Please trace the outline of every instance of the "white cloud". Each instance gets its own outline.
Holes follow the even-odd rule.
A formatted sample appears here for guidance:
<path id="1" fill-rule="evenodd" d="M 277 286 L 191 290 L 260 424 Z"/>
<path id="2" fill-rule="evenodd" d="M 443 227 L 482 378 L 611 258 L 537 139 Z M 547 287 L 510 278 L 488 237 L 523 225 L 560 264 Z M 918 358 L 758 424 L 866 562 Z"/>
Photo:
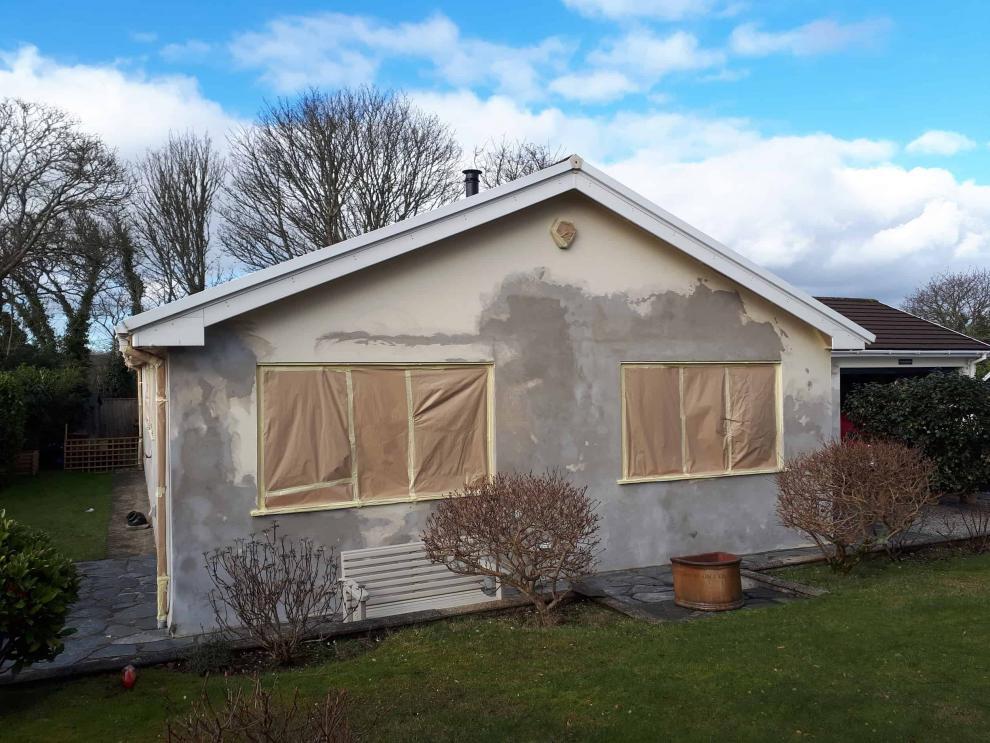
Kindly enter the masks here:
<path id="1" fill-rule="evenodd" d="M 166 45 L 159 50 L 160 56 L 164 59 L 171 62 L 192 62 L 201 60 L 208 56 L 212 49 L 212 45 L 197 39 L 192 39 L 179 43 L 171 43 Z"/>
<path id="2" fill-rule="evenodd" d="M 515 47 L 462 36 L 457 26 L 445 16 L 437 14 L 422 21 L 396 24 L 360 16 L 329 12 L 305 16 L 283 17 L 268 23 L 263 31 L 243 33 L 234 38 L 230 48 L 235 60 L 244 67 L 261 70 L 263 80 L 280 92 L 291 92 L 310 85 L 354 85 L 372 82 L 383 62 L 392 59 L 418 59 L 427 61 L 441 80 L 455 86 L 492 85 L 496 90 L 524 99 L 538 94 L 541 70 L 560 70 L 569 52 L 566 44 L 553 36 L 535 45 Z"/>
<path id="3" fill-rule="evenodd" d="M 704 69 L 723 64 L 726 56 L 721 51 L 704 49 L 694 35 L 680 30 L 665 36 L 658 36 L 647 29 L 635 29 L 621 37 L 613 40 L 589 55 L 589 61 L 595 66 L 620 68 L 644 78 L 655 80 L 671 72 Z"/>
<path id="4" fill-rule="evenodd" d="M 714 0 L 564 0 L 565 6 L 585 16 L 615 19 L 630 18 L 650 18 L 671 21 L 693 16 L 701 16 L 711 12 L 720 4 Z"/>
<path id="5" fill-rule="evenodd" d="M 990 259 L 990 186 L 958 181 L 949 171 L 939 168 L 905 168 L 891 163 L 899 148 L 889 140 L 843 139 L 824 134 L 784 137 L 766 136 L 745 120 L 710 118 L 658 111 L 590 116 L 573 116 L 556 107 L 525 107 L 503 96 L 482 98 L 470 92 L 414 94 L 418 104 L 450 121 L 467 148 L 504 135 L 560 145 L 583 156 L 666 209 L 791 281 L 816 293 L 872 296 L 896 302 L 935 271 L 966 267 Z"/>
<path id="6" fill-rule="evenodd" d="M 612 71 L 601 70 L 582 74 L 568 74 L 557 78 L 550 82 L 550 89 L 564 97 L 583 102 L 606 102 L 620 97 L 635 90 L 637 86 L 623 73 Z"/>
<path id="7" fill-rule="evenodd" d="M 891 29 L 890 20 L 880 18 L 845 25 L 829 19 L 818 20 L 789 30 L 775 32 L 763 31 L 756 23 L 746 23 L 735 28 L 730 35 L 729 44 L 731 51 L 741 56 L 765 56 L 777 53 L 787 53 L 796 56 L 810 56 L 835 52 L 849 47 L 869 45 L 877 42 Z"/>
<path id="8" fill-rule="evenodd" d="M 434 112 L 453 126 L 466 150 L 503 136 L 562 146 L 599 164 L 621 160 L 648 147 L 654 159 L 670 162 L 730 151 L 758 139 L 758 134 L 749 129 L 745 121 L 733 119 L 707 119 L 689 115 L 656 111 L 647 113 L 619 113 L 598 116 L 576 115 L 557 107 L 527 108 L 505 96 L 480 97 L 468 90 L 453 93 L 415 92 L 411 96 L 421 108 Z"/>
<path id="9" fill-rule="evenodd" d="M 963 151 L 972 149 L 976 147 L 976 142 L 960 133 L 946 130 L 929 130 L 908 144 L 906 150 L 913 154 L 925 154 L 951 156 Z"/>
<path id="10" fill-rule="evenodd" d="M 171 130 L 193 129 L 208 132 L 222 146 L 227 130 L 238 122 L 216 103 L 203 96 L 195 79 L 184 76 L 148 76 L 138 72 L 126 72 L 116 66 L 64 65 L 41 55 L 36 47 L 24 46 L 14 51 L 0 51 L 0 97 L 16 97 L 58 106 L 79 120 L 83 128 L 100 136 L 127 157 L 138 155 L 148 146 L 160 144 Z"/>

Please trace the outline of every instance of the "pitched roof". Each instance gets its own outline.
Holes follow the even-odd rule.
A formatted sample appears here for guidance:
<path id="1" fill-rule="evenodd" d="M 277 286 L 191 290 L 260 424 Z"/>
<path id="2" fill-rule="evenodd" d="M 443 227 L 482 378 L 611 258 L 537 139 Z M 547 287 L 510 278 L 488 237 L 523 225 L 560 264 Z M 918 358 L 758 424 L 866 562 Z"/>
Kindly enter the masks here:
<path id="1" fill-rule="evenodd" d="M 819 301 L 847 317 L 876 335 L 876 340 L 866 345 L 867 350 L 959 350 L 990 351 L 990 344 L 970 337 L 880 302 L 875 298 L 817 297 Z"/>
<path id="2" fill-rule="evenodd" d="M 831 337 L 834 348 L 859 349 L 874 338 L 872 333 L 720 243 L 688 225 L 585 162 L 575 154 L 565 160 L 530 175 L 392 225 L 292 259 L 126 319 L 118 327 L 119 334 L 128 335 L 134 347 L 200 346 L 204 343 L 206 327 L 476 227 L 567 192 L 578 192 L 705 264 Z"/>

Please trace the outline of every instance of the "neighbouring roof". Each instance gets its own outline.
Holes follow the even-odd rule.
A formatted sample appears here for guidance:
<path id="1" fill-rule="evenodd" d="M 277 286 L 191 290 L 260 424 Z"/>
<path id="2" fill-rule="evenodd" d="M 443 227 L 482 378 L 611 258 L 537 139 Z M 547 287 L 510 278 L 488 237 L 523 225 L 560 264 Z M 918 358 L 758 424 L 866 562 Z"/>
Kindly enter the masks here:
<path id="1" fill-rule="evenodd" d="M 588 164 L 575 154 L 562 161 L 530 175 L 423 214 L 255 272 L 124 320 L 117 330 L 135 347 L 203 346 L 206 327 L 215 324 L 460 233 L 568 192 L 578 192 L 705 264 L 831 337 L 834 349 L 860 349 L 875 338 L 871 332 L 682 221 Z"/>
<path id="2" fill-rule="evenodd" d="M 816 297 L 819 301 L 875 334 L 876 340 L 866 345 L 866 350 L 879 350 L 960 351 L 969 350 L 990 352 L 990 344 L 970 337 L 870 298 Z"/>

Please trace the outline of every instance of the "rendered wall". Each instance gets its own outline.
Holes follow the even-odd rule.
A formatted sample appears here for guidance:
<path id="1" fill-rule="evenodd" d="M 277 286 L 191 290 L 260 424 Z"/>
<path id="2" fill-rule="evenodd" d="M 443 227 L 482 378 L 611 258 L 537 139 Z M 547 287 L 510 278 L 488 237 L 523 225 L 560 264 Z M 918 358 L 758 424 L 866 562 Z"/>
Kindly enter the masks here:
<path id="1" fill-rule="evenodd" d="M 257 501 L 256 364 L 266 362 L 494 362 L 496 467 L 505 471 L 563 467 L 601 503 L 604 569 L 663 563 L 673 554 L 719 549 L 744 552 L 794 545 L 800 539 L 776 525 L 772 474 L 621 485 L 620 363 L 626 361 L 781 361 L 785 454 L 807 449 L 831 435 L 831 375 L 827 337 L 578 195 L 569 195 L 207 330 L 205 347 L 170 350 L 172 562 L 172 621 L 180 634 L 210 625 L 202 552 L 277 522 L 284 530 L 341 550 L 416 541 L 431 507 L 430 503 L 387 505 L 266 517 L 249 516 Z M 576 224 L 578 237 L 568 251 L 556 248 L 547 230 L 556 217 Z"/>

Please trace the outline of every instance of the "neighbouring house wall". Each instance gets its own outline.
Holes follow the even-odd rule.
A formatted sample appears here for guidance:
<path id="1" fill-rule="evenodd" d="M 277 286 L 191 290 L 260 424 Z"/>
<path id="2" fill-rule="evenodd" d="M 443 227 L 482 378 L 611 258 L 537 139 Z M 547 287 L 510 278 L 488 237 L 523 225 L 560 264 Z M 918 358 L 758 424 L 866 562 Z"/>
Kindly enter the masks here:
<path id="1" fill-rule="evenodd" d="M 817 331 L 579 195 L 568 195 L 206 330 L 206 347 L 170 350 L 170 461 L 172 554 L 172 621 L 180 634 L 211 625 L 202 552 L 278 522 L 283 530 L 343 550 L 418 540 L 432 503 L 398 504 L 262 517 L 249 515 L 257 500 L 257 453 L 256 364 L 268 362 L 429 362 L 494 361 L 496 466 L 503 471 L 563 467 L 600 502 L 604 569 L 660 563 L 673 554 L 719 549 L 744 552 L 794 545 L 800 539 L 776 524 L 773 475 L 754 475 L 620 485 L 620 363 L 626 361 L 782 361 L 785 454 L 806 450 L 832 434 L 829 340 Z M 555 217 L 574 221 L 579 235 L 568 251 L 556 248 L 547 231 Z"/>

